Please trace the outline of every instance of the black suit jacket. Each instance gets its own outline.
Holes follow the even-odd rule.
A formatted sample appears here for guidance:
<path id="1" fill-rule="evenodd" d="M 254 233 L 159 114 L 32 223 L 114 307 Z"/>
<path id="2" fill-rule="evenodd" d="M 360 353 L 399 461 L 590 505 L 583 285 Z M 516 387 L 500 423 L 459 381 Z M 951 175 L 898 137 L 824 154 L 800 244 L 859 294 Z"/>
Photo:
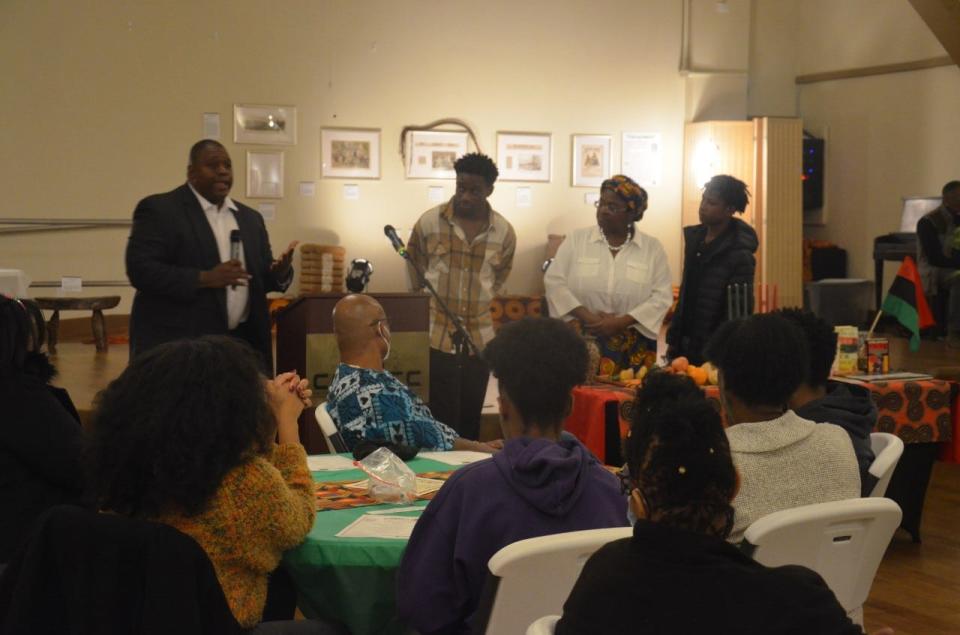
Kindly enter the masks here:
<path id="1" fill-rule="evenodd" d="M 211 334 L 225 334 L 228 330 L 225 288 L 199 288 L 198 281 L 200 271 L 211 269 L 221 262 L 214 234 L 198 201 L 188 185 L 184 184 L 170 192 L 149 196 L 138 203 L 133 216 L 133 225 L 126 251 L 127 275 L 136 290 L 130 321 L 130 352 L 133 357 L 152 347 L 173 340 Z M 266 292 L 285 290 L 290 280 L 279 281 L 269 270 L 273 259 L 268 235 L 261 214 L 234 200 L 238 208 L 235 214 L 243 246 L 247 270 L 251 274 L 249 295 L 250 309 L 244 330 L 248 341 L 263 356 L 266 369 L 272 372 L 272 347 Z"/>

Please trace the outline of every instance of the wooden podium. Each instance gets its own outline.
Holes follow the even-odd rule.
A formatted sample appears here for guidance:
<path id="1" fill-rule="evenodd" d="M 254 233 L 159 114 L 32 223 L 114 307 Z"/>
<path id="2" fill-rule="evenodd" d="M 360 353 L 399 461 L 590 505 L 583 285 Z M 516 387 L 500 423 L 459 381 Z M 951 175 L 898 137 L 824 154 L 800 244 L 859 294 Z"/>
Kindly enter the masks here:
<path id="1" fill-rule="evenodd" d="M 277 317 L 277 373 L 295 369 L 302 377 L 309 379 L 313 392 L 314 407 L 325 400 L 339 359 L 339 354 L 333 330 L 332 309 L 345 294 L 332 294 L 302 295 L 282 310 Z M 429 396 L 429 295 L 421 293 L 384 293 L 371 295 L 381 303 L 389 321 L 391 336 L 391 354 L 385 365 L 389 371 L 413 390 L 426 402 Z M 327 452 L 326 444 L 311 409 L 305 410 L 300 419 L 300 437 L 309 455 Z"/>

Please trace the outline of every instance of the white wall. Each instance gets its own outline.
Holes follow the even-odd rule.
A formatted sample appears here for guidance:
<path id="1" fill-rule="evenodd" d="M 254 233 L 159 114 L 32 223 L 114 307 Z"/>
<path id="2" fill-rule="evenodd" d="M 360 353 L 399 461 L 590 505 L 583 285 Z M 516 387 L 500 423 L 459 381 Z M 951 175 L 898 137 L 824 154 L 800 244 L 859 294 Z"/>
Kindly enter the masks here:
<path id="1" fill-rule="evenodd" d="M 848 250 L 849 276 L 873 279 L 872 247 L 875 236 L 898 230 L 902 196 L 938 195 L 944 182 L 960 177 L 957 160 L 960 125 L 956 104 L 960 103 L 960 69 L 955 66 L 902 73 L 817 83 L 800 87 L 800 112 L 806 126 L 827 133 L 825 196 L 827 201 L 826 226 L 807 229 L 808 236 L 833 241 Z M 800 3 L 797 66 L 800 74 L 910 61 L 942 55 L 946 53 L 906 0 L 813 0 Z M 896 265 L 888 264 L 885 283 L 889 283 Z"/>
<path id="2" fill-rule="evenodd" d="M 533 208 L 515 207 L 516 184 L 499 183 L 491 203 L 514 223 L 519 237 L 518 254 L 507 292 L 539 291 L 539 269 L 547 233 L 563 233 L 594 222 L 582 188 L 570 187 L 570 134 L 614 134 L 615 166 L 619 161 L 619 134 L 625 130 L 663 133 L 663 183 L 650 189 L 651 206 L 641 228 L 663 241 L 677 282 L 680 264 L 680 187 L 684 120 L 801 115 L 807 126 L 828 131 L 827 181 L 828 225 L 809 234 L 834 240 L 849 250 L 851 275 L 870 277 L 872 236 L 896 229 L 901 196 L 934 193 L 955 174 L 960 84 L 956 67 L 795 87 L 793 75 L 943 55 L 943 51 L 906 0 L 728 0 L 729 13 L 717 13 L 714 0 L 690 0 L 690 66 L 698 70 L 748 70 L 734 75 L 680 74 L 683 3 L 679 0 L 516 1 L 416 0 L 286 0 L 269 5 L 251 0 L 211 0 L 204 2 L 8 0 L 0 4 L 0 58 L 7 60 L 0 81 L 0 186 L 5 196 L 2 217 L 128 218 L 138 198 L 182 183 L 188 146 L 200 137 L 202 112 L 220 112 L 237 171 L 233 194 L 244 201 L 246 150 L 262 147 L 233 145 L 230 124 L 234 103 L 296 104 L 300 140 L 286 151 L 285 195 L 269 228 L 275 250 L 293 239 L 346 245 L 349 257 L 366 256 L 378 266 L 371 287 L 376 291 L 403 289 L 406 277 L 380 232 L 386 222 L 408 229 L 427 206 L 427 182 L 405 179 L 397 150 L 400 128 L 446 116 L 462 117 L 474 126 L 483 149 L 493 155 L 497 129 L 553 132 L 553 181 L 532 185 Z M 124 278 L 125 228 L 11 236 L 0 234 L 0 267 L 22 267 L 35 279 L 57 279 L 66 273 L 92 279 Z M 344 201 L 341 181 L 319 179 L 319 130 L 326 125 L 382 128 L 382 179 L 360 182 L 361 200 Z M 298 181 L 317 180 L 317 197 L 299 197 Z"/>
<path id="3" fill-rule="evenodd" d="M 583 202 L 587 189 L 570 187 L 571 133 L 614 134 L 615 166 L 619 165 L 619 134 L 624 131 L 660 132 L 664 142 L 664 182 L 650 189 L 651 205 L 641 228 L 664 242 L 677 281 L 680 262 L 680 180 L 685 88 L 678 71 L 682 6 L 673 0 L 568 2 L 491 0 L 484 2 L 417 0 L 352 2 L 337 0 L 167 2 L 10 0 L 0 5 L 0 58 L 10 61 L 0 79 L 0 116 L 6 141 L 0 146 L 0 188 L 6 193 L 3 217 L 128 218 L 138 198 L 182 184 L 189 145 L 200 137 L 202 112 L 220 112 L 236 171 L 233 195 L 244 201 L 246 150 L 261 147 L 232 144 L 230 125 L 234 103 L 292 104 L 298 107 L 298 144 L 285 149 L 285 198 L 277 203 L 277 219 L 267 224 L 275 251 L 293 239 L 346 245 L 349 258 L 363 256 L 375 261 L 372 291 L 399 290 L 406 284 L 403 269 L 381 234 L 385 223 L 408 229 L 429 204 L 426 181 L 405 179 L 397 149 L 401 126 L 453 115 L 472 123 L 484 151 L 493 154 L 497 129 L 553 132 L 553 182 L 533 185 L 533 208 L 515 207 L 516 184 L 500 183 L 490 201 L 518 230 L 518 253 L 507 292 L 532 292 L 540 289 L 539 269 L 548 233 L 564 233 L 593 222 L 593 208 Z M 56 279 L 68 273 L 91 279 L 124 278 L 123 255 L 127 230 L 110 229 L 0 237 L 0 267 L 21 267 L 35 279 Z M 323 125 L 382 128 L 382 179 L 360 182 L 360 201 L 343 200 L 342 181 L 319 179 L 319 133 Z M 316 198 L 299 197 L 298 181 L 317 180 Z"/>

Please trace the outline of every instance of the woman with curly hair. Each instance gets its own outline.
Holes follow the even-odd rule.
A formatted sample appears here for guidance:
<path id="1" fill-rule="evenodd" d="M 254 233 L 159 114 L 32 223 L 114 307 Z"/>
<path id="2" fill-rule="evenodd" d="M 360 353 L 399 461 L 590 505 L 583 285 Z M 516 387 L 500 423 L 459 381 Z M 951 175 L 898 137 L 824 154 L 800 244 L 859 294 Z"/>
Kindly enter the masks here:
<path id="1" fill-rule="evenodd" d="M 271 381 L 261 376 L 258 356 L 252 349 L 226 336 L 209 336 L 160 345 L 135 358 L 127 369 L 100 394 L 95 410 L 88 462 L 89 485 L 101 510 L 168 524 L 194 538 L 208 554 L 233 614 L 242 627 L 252 627 L 261 620 L 267 593 L 268 576 L 278 565 L 282 552 L 299 544 L 311 528 L 315 514 L 314 491 L 304 449 L 299 442 L 297 419 L 310 397 L 305 381 L 288 372 Z"/>
<path id="2" fill-rule="evenodd" d="M 617 174 L 603 182 L 596 206 L 596 225 L 577 230 L 562 243 L 544 278 L 547 299 L 551 316 L 578 322 L 584 333 L 595 337 L 600 356 L 600 374 L 613 374 L 625 369 L 652 365 L 656 360 L 657 340 L 664 317 L 672 302 L 671 274 L 664 249 L 657 239 L 636 229 L 647 208 L 647 192 L 628 177 Z"/>
<path id="3" fill-rule="evenodd" d="M 43 316 L 36 304 L 29 300 L 18 300 L 0 295 L 0 401 L 3 411 L 0 433 L 0 516 L 0 569 L 7 563 L 38 517 L 46 509 L 57 504 L 79 502 L 83 489 L 80 462 L 83 437 L 78 415 L 66 391 L 49 384 L 57 372 L 42 351 L 45 335 Z"/>
<path id="4" fill-rule="evenodd" d="M 726 540 L 734 524 L 733 500 L 740 486 L 720 417 L 694 383 L 684 376 L 655 373 L 650 375 L 636 396 L 630 434 L 626 441 L 627 473 L 621 473 L 622 487 L 635 520 L 633 537 L 610 542 L 590 557 L 565 604 L 563 615 L 555 630 L 558 635 L 605 633 L 737 633 L 851 635 L 860 633 L 819 574 L 799 566 L 768 568 L 749 558 Z"/>

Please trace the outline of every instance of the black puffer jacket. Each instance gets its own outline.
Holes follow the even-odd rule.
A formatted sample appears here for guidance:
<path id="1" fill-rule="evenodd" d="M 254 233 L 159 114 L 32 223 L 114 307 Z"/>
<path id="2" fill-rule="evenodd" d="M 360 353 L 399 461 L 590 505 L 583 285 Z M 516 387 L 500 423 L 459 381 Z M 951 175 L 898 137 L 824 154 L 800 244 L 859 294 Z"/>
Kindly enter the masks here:
<path id="1" fill-rule="evenodd" d="M 703 262 L 697 289 L 691 289 L 688 283 L 688 275 L 691 267 L 696 261 L 696 250 L 706 235 L 707 229 L 703 224 L 684 228 L 685 251 L 683 277 L 676 312 L 667 337 L 668 357 L 686 356 L 692 364 L 703 364 L 702 351 L 708 339 L 721 323 L 727 320 L 727 288 L 729 284 L 753 283 L 755 271 L 755 253 L 759 244 L 757 235 L 753 228 L 739 219 L 733 218 L 727 232 L 716 240 L 721 240 Z M 752 295 L 750 301 L 750 311 L 754 310 Z"/>

